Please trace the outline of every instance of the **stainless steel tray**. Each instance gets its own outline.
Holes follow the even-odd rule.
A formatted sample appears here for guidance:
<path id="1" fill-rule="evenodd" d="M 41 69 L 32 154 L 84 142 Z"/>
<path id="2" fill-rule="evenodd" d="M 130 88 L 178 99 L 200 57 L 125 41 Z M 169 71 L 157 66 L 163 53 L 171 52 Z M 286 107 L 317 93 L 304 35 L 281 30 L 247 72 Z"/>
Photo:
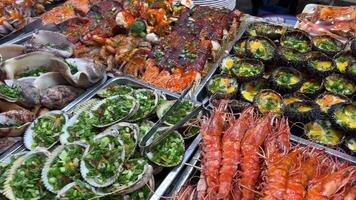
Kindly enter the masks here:
<path id="1" fill-rule="evenodd" d="M 87 90 L 77 98 L 62 109 L 62 111 L 67 112 L 71 111 L 76 105 L 90 97 L 92 94 L 92 93 L 96 94 L 94 93 L 107 81 L 107 77 L 105 73 L 104 76 L 98 83 L 97 83 L 89 88 L 85 89 Z M 4 153 L 0 155 L 0 161 L 4 160 L 5 159 L 15 153 L 23 151 L 26 149 L 23 143 L 23 140 L 21 140 L 8 148 Z"/>

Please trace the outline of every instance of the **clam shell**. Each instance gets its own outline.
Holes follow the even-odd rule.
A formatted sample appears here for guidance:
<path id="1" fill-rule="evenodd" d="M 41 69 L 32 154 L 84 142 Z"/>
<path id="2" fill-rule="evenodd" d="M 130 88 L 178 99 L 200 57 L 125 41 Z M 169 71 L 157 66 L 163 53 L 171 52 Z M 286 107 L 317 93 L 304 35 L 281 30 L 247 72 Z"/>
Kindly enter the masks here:
<path id="1" fill-rule="evenodd" d="M 65 186 L 59 191 L 58 192 L 56 198 L 57 199 L 61 199 L 65 194 L 68 190 L 77 185 L 77 183 L 75 182 L 71 182 L 73 183 L 70 183 Z M 84 182 L 80 181 L 83 184 L 94 193 L 95 193 L 95 191 L 93 187 L 88 184 Z"/>
<path id="2" fill-rule="evenodd" d="M 141 116 L 141 117 L 135 119 L 131 118 L 135 116 L 134 114 L 128 121 L 132 122 L 137 121 L 138 121 L 145 118 L 154 112 L 157 106 L 158 106 L 159 100 L 159 95 L 160 95 L 158 91 L 154 90 L 146 89 L 138 89 L 133 91 L 135 92 L 133 93 L 138 92 L 145 91 L 152 92 L 154 96 L 155 100 L 154 98 L 154 105 L 150 111 L 148 111 Z M 139 112 L 140 109 L 141 103 L 138 109 Z M 139 100 L 138 101 L 140 104 Z"/>
<path id="3" fill-rule="evenodd" d="M 135 181 L 129 183 L 129 184 L 113 189 L 112 187 L 114 186 L 109 186 L 112 188 L 108 188 L 108 189 L 113 192 L 105 193 L 100 187 L 97 191 L 96 189 L 97 193 L 104 195 L 119 195 L 128 194 L 137 190 L 147 184 L 152 176 L 153 169 L 152 166 L 147 163 L 146 163 L 144 167 L 144 168 L 143 172 L 139 175 Z M 136 161 L 142 160 L 144 161 L 143 157 L 142 159 L 132 159 Z"/>
<path id="4" fill-rule="evenodd" d="M 24 144 L 26 148 L 30 150 L 35 150 L 33 149 L 37 148 L 32 146 L 34 142 L 33 133 L 32 127 L 33 128 L 35 124 L 36 123 L 37 123 L 39 119 L 52 115 L 58 116 L 62 114 L 63 114 L 65 120 L 64 124 L 68 121 L 68 117 L 64 112 L 57 110 L 53 111 L 51 111 L 46 113 L 43 115 L 39 117 L 34 121 L 31 124 L 27 129 L 24 135 Z M 42 147 L 48 149 L 52 147 L 55 143 L 47 147 Z M 54 133 L 52 134 L 56 134 L 58 133 Z"/>
<path id="5" fill-rule="evenodd" d="M 139 139 L 139 128 L 137 124 L 129 123 L 125 122 L 121 122 L 111 126 L 104 131 L 104 133 L 117 132 L 118 135 L 120 135 L 119 129 L 125 127 L 129 127 L 133 132 L 133 137 L 135 141 L 135 145 L 132 152 L 124 152 L 126 153 L 125 158 L 127 160 L 133 155 L 138 144 Z M 122 135 L 121 138 L 123 138 Z"/>
<path id="6" fill-rule="evenodd" d="M 37 50 L 46 51 L 62 57 L 69 57 L 73 55 L 74 49 L 75 48 L 73 43 L 68 40 L 65 35 L 61 34 L 61 33 L 44 30 L 41 30 L 33 34 L 32 38 L 28 41 L 26 42 L 25 46 L 26 46 L 28 50 L 33 51 L 39 51 Z"/>
<path id="7" fill-rule="evenodd" d="M 68 139 L 70 136 L 69 131 L 68 133 L 68 128 L 77 122 L 77 119 L 81 113 L 81 112 L 80 112 L 76 114 L 68 120 L 66 124 L 64 125 L 62 131 L 63 129 L 62 133 L 59 138 L 61 144 L 65 144 L 70 143 L 68 140 Z M 92 116 L 94 115 L 90 112 L 84 111 L 82 112 L 87 112 L 90 116 Z M 82 142 L 86 142 L 85 140 L 81 140 L 83 141 L 79 141 Z"/>
<path id="8" fill-rule="evenodd" d="M 82 146 L 84 150 L 85 147 L 86 149 L 86 145 L 82 143 L 78 142 L 74 142 L 69 144 L 63 145 L 58 146 L 57 148 L 53 150 L 50 156 L 47 160 L 42 170 L 41 176 L 41 180 L 46 188 L 46 189 L 53 193 L 57 193 L 59 191 L 54 190 L 53 186 L 49 183 L 48 178 L 48 173 L 51 166 L 53 162 L 62 151 L 64 148 L 73 145 L 73 146 L 75 145 Z"/>
<path id="9" fill-rule="evenodd" d="M 105 66 L 96 63 L 95 64 L 93 60 L 85 58 L 67 58 L 69 59 L 65 59 L 65 61 L 67 66 L 66 68 L 62 68 L 61 67 L 60 72 L 66 79 L 69 82 L 73 85 L 77 87 L 84 88 L 86 88 L 97 82 L 103 78 L 105 74 Z M 71 65 L 76 67 L 78 71 L 74 74 L 72 74 L 69 66 L 67 65 Z"/>
<path id="10" fill-rule="evenodd" d="M 10 183 L 12 180 L 13 176 L 18 168 L 22 165 L 25 160 L 37 154 L 43 154 L 47 157 L 49 157 L 50 153 L 45 149 L 41 148 L 39 148 L 34 151 L 32 151 L 23 156 L 22 156 L 15 161 L 9 171 L 9 174 L 7 178 L 6 179 L 4 186 L 4 194 L 8 199 L 13 200 L 18 200 L 20 199 L 16 198 L 14 194 L 10 185 Z M 41 198 L 42 197 L 40 197 L 32 199 L 32 200 L 36 200 Z"/>
<path id="11" fill-rule="evenodd" d="M 0 45 L 0 62 L 5 61 L 11 58 L 16 57 L 25 53 L 25 49 L 26 49 L 24 46 L 15 44 L 8 44 L 6 45 Z"/>
<path id="12" fill-rule="evenodd" d="M 100 128 L 104 128 L 112 125 L 124 120 L 128 119 L 138 111 L 139 105 L 138 101 L 134 98 L 130 96 L 126 95 L 122 96 L 118 95 L 119 96 L 115 96 L 104 99 L 99 102 L 95 105 L 91 111 L 93 112 L 96 110 L 108 100 L 115 99 L 120 100 L 120 98 L 125 96 L 126 98 L 134 100 L 133 101 L 133 105 L 127 116 L 123 117 L 124 118 L 119 119 L 107 124 L 97 124 L 93 126 Z"/>
<path id="13" fill-rule="evenodd" d="M 106 187 L 114 183 L 117 179 L 119 174 L 122 170 L 122 166 L 123 162 L 120 163 L 120 159 L 122 161 L 124 161 L 125 157 L 125 148 L 122 148 L 121 156 L 118 161 L 117 166 L 117 172 L 114 176 L 110 178 L 104 183 L 99 183 L 93 178 L 88 177 L 88 174 L 89 170 L 86 166 L 85 162 L 82 158 L 80 165 L 80 168 L 81 174 L 84 180 L 91 185 L 95 187 L 101 188 L 102 187 Z M 110 132 L 104 132 L 94 137 L 94 141 L 103 137 L 107 136 L 111 136 L 116 137 L 116 138 L 121 145 L 124 146 L 124 144 L 122 140 L 116 133 Z M 88 145 L 83 155 L 83 158 L 88 154 L 91 146 L 92 145 Z"/>

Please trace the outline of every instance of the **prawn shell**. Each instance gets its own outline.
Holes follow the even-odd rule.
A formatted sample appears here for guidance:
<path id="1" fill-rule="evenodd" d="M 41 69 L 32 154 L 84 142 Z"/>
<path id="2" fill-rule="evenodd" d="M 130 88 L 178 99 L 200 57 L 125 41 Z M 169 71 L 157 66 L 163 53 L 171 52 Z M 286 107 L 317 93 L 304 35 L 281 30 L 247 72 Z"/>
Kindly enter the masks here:
<path id="1" fill-rule="evenodd" d="M 121 163 L 118 162 L 116 174 L 112 177 L 111 177 L 104 183 L 99 183 L 94 179 L 96 178 L 90 178 L 87 176 L 89 171 L 89 170 L 86 165 L 86 163 L 83 159 L 89 152 L 91 145 L 88 145 L 85 150 L 83 156 L 83 157 L 80 163 L 80 171 L 82 176 L 84 180 L 92 186 L 99 188 L 106 187 L 113 184 L 117 179 L 122 170 L 123 160 L 124 162 L 126 155 L 125 148 L 122 148 L 122 152 L 121 153 L 120 158 L 122 161 Z M 124 144 L 121 137 L 118 135 L 111 132 L 106 132 L 106 131 L 94 137 L 94 141 L 103 137 L 107 136 L 111 136 L 116 137 L 116 138 L 120 144 L 124 147 Z"/>
<path id="2" fill-rule="evenodd" d="M 41 180 L 43 183 L 46 189 L 53 193 L 57 193 L 59 191 L 54 190 L 53 186 L 49 183 L 48 178 L 48 173 L 51 166 L 53 162 L 62 151 L 65 148 L 69 146 L 72 146 L 77 145 L 83 147 L 83 149 L 87 147 L 86 146 L 84 143 L 77 142 L 73 142 L 75 143 L 65 144 L 67 145 L 61 145 L 55 148 L 52 152 L 48 159 L 46 161 L 42 170 L 41 176 Z"/>
<path id="3" fill-rule="evenodd" d="M 65 144 L 70 143 L 68 140 L 69 136 L 70 138 L 70 133 L 68 132 L 68 128 L 77 122 L 77 119 L 81 113 L 81 112 L 79 112 L 78 112 L 67 121 L 64 125 L 62 129 L 62 133 L 59 137 L 59 140 L 61 144 Z M 94 115 L 90 112 L 87 112 L 88 113 L 92 118 L 93 116 Z M 86 142 L 85 140 L 81 140 L 80 142 Z M 86 112 L 84 109 L 82 112 L 85 112 Z"/>
<path id="4" fill-rule="evenodd" d="M 133 132 L 133 137 L 135 141 L 135 145 L 134 148 L 135 150 L 138 144 L 138 141 L 140 141 L 139 134 L 139 128 L 137 124 L 124 122 L 120 122 L 120 123 L 115 124 L 107 128 L 103 133 L 109 133 L 113 131 L 115 131 L 123 127 L 129 127 Z M 125 152 L 125 159 L 127 160 L 133 155 L 135 151 L 131 151 L 133 152 Z M 119 135 L 121 134 L 119 133 L 121 132 L 117 131 Z"/>
<path id="5" fill-rule="evenodd" d="M 133 92 L 138 91 L 147 91 L 152 92 L 155 98 L 154 101 L 154 105 L 151 110 L 146 112 L 143 116 L 135 119 L 130 119 L 127 121 L 132 122 L 133 122 L 141 120 L 146 118 L 153 113 L 156 109 L 158 105 L 159 101 L 159 95 L 160 95 L 158 91 L 157 90 L 143 89 L 138 89 Z M 138 111 L 140 108 L 139 106 Z M 138 100 L 137 100 L 138 102 L 140 101 Z"/>
<path id="6" fill-rule="evenodd" d="M 61 116 L 59 115 L 63 114 L 65 120 L 63 125 L 62 126 L 63 129 L 64 124 L 67 123 L 68 119 L 68 117 L 63 111 L 57 110 L 55 110 L 53 111 L 48 112 L 43 115 L 39 117 L 31 123 L 31 124 L 27 129 L 24 134 L 24 144 L 26 148 L 30 150 L 33 150 L 37 147 L 32 147 L 33 143 L 34 143 L 33 132 L 32 127 L 33 129 L 34 125 L 38 122 L 38 120 L 44 117 L 55 115 L 53 116 Z M 52 144 L 47 148 L 45 147 L 42 148 L 50 149 L 56 143 Z M 57 134 L 55 133 L 54 133 L 52 134 Z"/>
<path id="7" fill-rule="evenodd" d="M 104 195 L 119 195 L 128 194 L 133 192 L 137 190 L 145 185 L 149 182 L 151 177 L 152 177 L 153 167 L 147 163 L 146 163 L 143 171 L 138 177 L 138 179 L 132 182 L 131 182 L 127 185 L 117 188 L 112 192 L 108 193 L 103 193 L 105 192 L 100 191 L 100 189 L 96 191 L 98 193 Z M 140 160 L 138 159 L 133 159 L 136 160 Z"/>
<path id="8" fill-rule="evenodd" d="M 33 51 L 44 51 L 49 52 L 62 57 L 70 57 L 73 55 L 74 51 L 74 44 L 67 39 L 66 36 L 60 33 L 44 30 L 40 30 L 33 34 L 31 39 L 25 43 L 25 47 L 26 46 L 28 50 Z M 50 43 L 51 44 L 52 44 L 56 47 L 51 47 Z M 54 48 L 57 47 L 59 48 Z"/>
<path id="9" fill-rule="evenodd" d="M 16 57 L 21 55 L 25 53 L 26 48 L 24 46 L 15 44 L 3 44 L 5 45 L 0 45 L 0 62 L 2 62 L 8 60 L 8 59 Z"/>
<path id="10" fill-rule="evenodd" d="M 10 183 L 12 180 L 13 176 L 14 176 L 17 169 L 28 159 L 37 154 L 43 154 L 47 157 L 51 156 L 50 155 L 50 151 L 49 153 L 46 149 L 40 148 L 39 148 L 34 151 L 29 152 L 26 154 L 20 157 L 14 162 L 9 171 L 6 179 L 4 185 L 4 190 L 3 194 L 6 195 L 4 196 L 11 200 L 19 200 L 19 199 L 15 197 L 14 193 L 10 185 Z M 35 198 L 30 200 L 36 200 L 41 198 L 42 197 L 39 197 Z"/>
<path id="11" fill-rule="evenodd" d="M 136 113 L 139 107 L 139 103 L 136 99 L 131 96 L 127 95 L 126 95 L 123 96 L 127 98 L 133 100 L 133 105 L 129 112 L 126 116 L 122 118 L 106 124 L 98 124 L 92 125 L 95 127 L 100 128 L 104 128 L 115 124 L 121 121 L 127 120 L 128 119 Z M 110 100 L 115 99 L 120 100 L 121 97 L 124 97 L 120 95 L 116 95 L 118 96 L 113 96 L 102 100 L 100 101 L 95 105 L 91 111 L 95 111 L 96 110 L 108 100 Z"/>
<path id="12" fill-rule="evenodd" d="M 178 162 L 170 165 L 157 162 L 152 159 L 153 156 L 151 156 L 149 155 L 154 153 L 153 152 L 147 151 L 145 151 L 145 154 L 148 159 L 153 163 L 159 166 L 164 167 L 172 167 L 176 166 L 183 161 L 184 154 L 180 156 L 180 158 Z M 184 149 L 183 153 L 184 151 L 185 153 L 185 149 L 184 140 L 182 136 L 179 132 L 175 131 L 174 132 L 169 134 L 173 135 L 171 134 L 176 134 L 180 139 L 182 145 Z M 154 135 L 158 133 L 158 132 L 165 131 L 170 128 L 168 127 L 162 127 L 158 129 Z M 152 137 L 146 142 L 151 143 L 154 137 L 153 135 Z M 163 141 L 160 142 L 164 142 L 164 139 Z"/>

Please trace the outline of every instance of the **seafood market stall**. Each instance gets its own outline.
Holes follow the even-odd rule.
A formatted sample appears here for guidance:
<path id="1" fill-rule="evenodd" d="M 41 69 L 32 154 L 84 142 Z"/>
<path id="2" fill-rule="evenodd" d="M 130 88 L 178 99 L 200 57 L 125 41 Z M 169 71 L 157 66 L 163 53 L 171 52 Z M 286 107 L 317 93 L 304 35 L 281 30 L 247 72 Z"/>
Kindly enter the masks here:
<path id="1" fill-rule="evenodd" d="M 335 7 L 310 4 L 297 16 L 298 24 L 292 26 L 252 16 L 216 3 L 163 0 L 132 1 L 112 0 L 68 0 L 64 1 L 32 1 L 0 3 L 0 8 L 7 11 L 0 22 L 0 103 L 0 199 L 152 199 L 259 199 L 263 198 L 280 199 L 355 199 L 356 167 L 356 31 L 354 27 L 356 7 Z M 12 20 L 25 17 L 27 21 L 18 26 Z M 12 26 L 12 30 L 2 33 L 2 27 Z"/>

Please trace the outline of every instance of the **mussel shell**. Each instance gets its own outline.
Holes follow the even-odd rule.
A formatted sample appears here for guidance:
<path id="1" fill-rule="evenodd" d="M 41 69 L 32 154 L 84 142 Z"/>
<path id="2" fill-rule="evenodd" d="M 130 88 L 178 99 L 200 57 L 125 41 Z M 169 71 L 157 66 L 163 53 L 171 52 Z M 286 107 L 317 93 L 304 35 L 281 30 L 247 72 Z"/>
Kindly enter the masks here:
<path id="1" fill-rule="evenodd" d="M 291 93 L 296 91 L 303 85 L 304 79 L 302 73 L 297 70 L 293 68 L 285 67 L 280 67 L 275 70 L 269 78 L 269 81 L 273 89 L 274 89 L 278 92 L 283 93 Z M 288 71 L 292 73 L 297 76 L 298 76 L 299 79 L 297 83 L 290 85 L 282 85 L 278 83 L 277 84 L 276 77 L 277 77 L 279 72 L 281 72 L 282 71 Z"/>
<path id="2" fill-rule="evenodd" d="M 281 36 L 280 40 L 281 46 L 283 46 L 282 44 L 284 40 L 288 37 L 293 37 L 299 39 L 306 40 L 308 44 L 306 51 L 307 52 L 311 51 L 312 49 L 312 43 L 310 38 L 308 34 L 304 31 L 297 29 L 299 30 L 296 30 L 288 31 Z M 300 53 L 304 53 L 306 52 L 302 52 Z M 288 46 L 287 48 L 289 48 Z M 298 51 L 300 51 L 299 49 Z"/>
<path id="3" fill-rule="evenodd" d="M 132 100 L 133 101 L 133 105 L 131 109 L 128 114 L 124 117 L 120 119 L 118 119 L 109 123 L 105 124 L 99 122 L 98 124 L 94 124 L 95 127 L 100 128 L 104 128 L 125 120 L 128 119 L 136 113 L 139 107 L 139 105 L 138 101 L 134 98 L 130 96 L 126 95 L 122 96 L 118 95 L 119 96 L 115 96 L 104 99 L 100 101 L 93 107 L 91 111 L 94 112 L 102 105 L 108 100 L 118 99 L 116 100 L 120 101 L 120 98 L 124 97 Z"/>
<path id="4" fill-rule="evenodd" d="M 311 39 L 312 41 L 312 45 L 315 50 L 320 51 L 323 53 L 327 54 L 325 55 L 333 56 L 339 52 L 344 48 L 344 44 L 338 40 L 327 35 L 319 35 L 321 36 L 316 36 Z M 337 46 L 337 50 L 336 51 L 332 51 L 324 49 L 322 49 L 316 46 L 315 42 L 314 41 L 318 39 L 321 39 L 319 38 L 324 38 L 332 41 Z"/>
<path id="5" fill-rule="evenodd" d="M 309 73 L 313 76 L 318 77 L 326 77 L 332 74 L 337 70 L 335 61 L 324 54 L 319 52 L 310 52 L 307 56 L 307 69 Z M 332 62 L 331 63 L 331 68 L 327 70 L 319 70 L 312 66 L 311 62 L 316 60 Z"/>
<path id="6" fill-rule="evenodd" d="M 106 195 L 122 195 L 131 193 L 137 190 L 147 184 L 150 180 L 153 174 L 152 175 L 153 170 L 152 166 L 147 163 L 146 163 L 144 167 L 144 168 L 143 172 L 139 175 L 137 179 L 130 183 L 126 185 L 124 185 L 118 188 L 109 188 L 114 186 L 109 186 L 108 190 L 111 192 L 107 193 L 101 190 L 101 188 L 95 191 L 99 194 Z M 135 160 L 140 160 L 138 159 L 132 159 Z"/>
<path id="7" fill-rule="evenodd" d="M 232 68 L 233 75 L 236 77 L 237 81 L 244 82 L 258 79 L 262 77 L 264 73 L 264 66 L 263 62 L 256 59 L 242 59 L 238 61 L 237 61 L 236 65 Z M 250 76 L 245 76 L 234 73 L 234 67 L 239 64 L 242 65 L 243 63 L 247 63 L 252 65 L 260 70 L 256 75 Z"/>
<path id="8" fill-rule="evenodd" d="M 119 135 L 110 131 L 111 132 L 104 132 L 95 136 L 94 141 L 107 136 L 112 136 L 120 143 L 123 148 L 120 156 L 117 161 L 118 161 L 116 165 L 117 169 L 115 175 L 109 178 L 106 182 L 102 183 L 100 183 L 92 177 L 88 177 L 89 170 L 86 165 L 86 161 L 83 158 L 89 153 L 91 145 L 87 146 L 83 155 L 83 157 L 80 163 L 80 171 L 83 178 L 86 182 L 95 187 L 102 188 L 102 187 L 106 187 L 114 183 L 117 179 L 122 169 L 123 162 L 125 158 L 125 150 L 123 141 Z"/>
<path id="9" fill-rule="evenodd" d="M 86 147 L 87 146 L 83 143 L 77 142 L 68 144 L 64 145 L 61 145 L 55 148 L 52 152 L 48 159 L 46 161 L 42 170 L 41 176 L 41 180 L 46 188 L 48 190 L 53 193 L 57 193 L 57 192 L 49 182 L 48 177 L 48 173 L 51 166 L 54 161 L 57 157 L 62 151 L 65 148 L 69 146 L 77 145 L 83 147 L 83 151 Z"/>
<path id="10" fill-rule="evenodd" d="M 246 42 L 246 52 L 249 57 L 252 58 L 258 59 L 267 64 L 272 62 L 275 58 L 276 53 L 277 51 L 277 47 L 273 41 L 266 37 L 260 36 L 257 36 L 253 37 L 249 37 Z M 263 40 L 268 43 L 271 47 L 273 49 L 268 49 L 270 52 L 271 50 L 273 55 L 269 58 L 263 59 L 265 58 L 259 58 L 258 56 L 256 57 L 254 53 L 251 51 L 251 47 L 250 42 L 254 40 Z"/>
<path id="11" fill-rule="evenodd" d="M 306 123 L 317 119 L 320 117 L 320 109 L 319 105 L 311 101 L 306 101 L 304 102 L 296 102 L 288 105 L 284 107 L 284 113 L 291 121 L 298 122 Z M 300 106 L 307 106 L 312 108 L 311 110 L 304 112 L 299 111 L 298 108 Z"/>
<path id="12" fill-rule="evenodd" d="M 341 103 L 331 106 L 331 107 L 328 112 L 328 114 L 331 124 L 332 122 L 333 127 L 337 128 L 337 129 L 341 130 L 345 133 L 351 136 L 356 134 L 356 128 L 352 128 L 347 126 L 343 124 L 338 123 L 337 120 L 334 115 L 337 110 L 342 109 L 347 106 L 352 106 L 356 108 L 356 105 L 349 103 Z"/>
<path id="13" fill-rule="evenodd" d="M 26 49 L 24 46 L 15 44 L 8 44 L 6 45 L 0 45 L 0 62 L 2 62 L 8 60 L 8 59 L 16 57 L 21 55 L 25 53 L 25 49 Z"/>
<path id="14" fill-rule="evenodd" d="M 32 146 L 34 142 L 33 134 L 33 130 L 32 129 L 36 123 L 37 123 L 39 119 L 52 115 L 59 116 L 59 115 L 63 115 L 65 120 L 63 125 L 63 127 L 66 122 L 67 124 L 68 118 L 68 117 L 63 111 L 56 110 L 48 112 L 43 115 L 39 117 L 31 123 L 31 124 L 27 129 L 24 134 L 24 144 L 26 148 L 30 150 L 35 150 L 33 149 L 38 148 Z M 48 149 L 52 147 L 55 143 L 47 147 L 42 147 Z M 57 134 L 55 133 L 54 133 L 52 134 Z M 59 139 L 59 136 L 58 137 Z"/>
<path id="15" fill-rule="evenodd" d="M 8 173 L 8 177 L 6 179 L 4 186 L 4 195 L 9 199 L 14 200 L 18 198 L 16 198 L 11 186 L 10 183 L 12 180 L 13 176 L 18 168 L 28 159 L 37 154 L 42 154 L 47 157 L 49 157 L 50 153 L 46 150 L 41 148 L 39 148 L 34 151 L 32 151 L 18 158 L 13 164 L 10 169 Z M 31 200 L 36 200 L 42 198 L 40 197 L 36 198 Z M 39 178 L 41 177 L 36 177 Z M 41 184 L 40 182 L 39 184 Z"/>
<path id="16" fill-rule="evenodd" d="M 27 48 L 27 50 L 34 51 L 46 51 L 62 57 L 69 57 L 73 55 L 74 49 L 74 44 L 69 41 L 66 37 L 66 36 L 60 33 L 44 30 L 40 30 L 38 31 L 32 35 L 32 38 L 28 40 L 25 44 Z"/>

